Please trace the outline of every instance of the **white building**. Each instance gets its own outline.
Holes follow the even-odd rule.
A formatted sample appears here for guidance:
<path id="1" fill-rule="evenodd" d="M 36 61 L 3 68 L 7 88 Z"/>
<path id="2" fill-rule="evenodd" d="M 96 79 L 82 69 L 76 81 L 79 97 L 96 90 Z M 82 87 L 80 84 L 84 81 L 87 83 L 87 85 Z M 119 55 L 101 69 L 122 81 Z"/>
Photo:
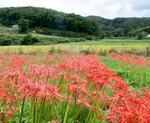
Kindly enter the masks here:
<path id="1" fill-rule="evenodd" d="M 19 25 L 13 25 L 12 28 L 13 30 L 18 31 L 19 29 Z"/>
<path id="2" fill-rule="evenodd" d="M 150 38 L 150 34 L 146 36 L 148 37 L 146 38 Z"/>

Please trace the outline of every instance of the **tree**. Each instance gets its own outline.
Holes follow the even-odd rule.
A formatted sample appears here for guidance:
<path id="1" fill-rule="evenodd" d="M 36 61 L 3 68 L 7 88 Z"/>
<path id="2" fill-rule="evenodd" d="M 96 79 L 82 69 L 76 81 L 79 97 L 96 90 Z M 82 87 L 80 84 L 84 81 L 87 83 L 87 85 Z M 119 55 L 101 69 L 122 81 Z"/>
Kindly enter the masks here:
<path id="1" fill-rule="evenodd" d="M 36 43 L 39 43 L 39 39 L 35 38 L 37 37 L 32 37 L 32 35 L 31 34 L 27 34 L 27 35 L 23 37 L 23 40 L 21 40 L 21 45 L 32 45 Z"/>
<path id="2" fill-rule="evenodd" d="M 11 45 L 12 41 L 12 39 L 7 37 L 0 37 L 0 45 L 4 46 Z"/>
<path id="3" fill-rule="evenodd" d="M 18 23 L 20 30 L 18 30 L 22 33 L 24 33 L 28 31 L 29 27 L 29 20 L 22 18 L 20 19 L 19 19 Z"/>
<path id="4" fill-rule="evenodd" d="M 28 35 L 24 36 L 22 41 L 21 42 L 22 45 L 32 45 L 33 44 L 32 37 L 29 33 Z"/>
<path id="5" fill-rule="evenodd" d="M 5 26 L 11 26 L 17 23 L 19 24 L 20 30 L 18 31 L 25 33 L 23 32 L 27 32 L 29 28 L 29 26 L 31 30 L 35 30 L 38 28 L 42 30 L 45 28 L 48 30 L 56 30 L 60 32 L 60 33 L 58 34 L 63 36 L 63 33 L 69 31 L 77 33 L 81 33 L 87 35 L 89 35 L 95 37 L 101 37 L 102 33 L 102 31 L 100 28 L 101 26 L 94 21 L 90 19 L 87 18 L 89 17 L 83 17 L 79 15 L 71 14 L 67 14 L 53 10 L 49 9 L 32 7 L 16 7 L 14 8 L 0 8 L 0 23 L 1 23 Z M 54 33 L 52 34 L 56 35 L 59 33 Z M 78 35 L 83 37 L 85 36 L 83 35 Z"/>
<path id="6" fill-rule="evenodd" d="M 142 33 L 139 33 L 137 38 L 139 39 L 137 40 L 142 40 L 144 37 Z"/>

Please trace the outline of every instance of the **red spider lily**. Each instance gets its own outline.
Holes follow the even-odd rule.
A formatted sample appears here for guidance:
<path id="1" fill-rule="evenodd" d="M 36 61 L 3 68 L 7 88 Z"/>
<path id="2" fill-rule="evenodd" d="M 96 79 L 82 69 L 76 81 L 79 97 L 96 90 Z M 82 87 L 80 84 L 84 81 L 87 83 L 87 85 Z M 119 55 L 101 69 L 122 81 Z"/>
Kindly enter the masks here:
<path id="1" fill-rule="evenodd" d="M 9 117 L 13 115 L 13 113 L 16 108 L 15 106 L 10 106 L 6 111 L 6 115 Z"/>
<path id="2" fill-rule="evenodd" d="M 20 93 L 23 97 L 24 98 L 28 98 L 30 95 L 31 87 L 32 83 L 30 79 L 26 76 L 19 76 L 19 82 L 17 86 L 16 92 L 17 92 L 19 96 Z"/>
<path id="3" fill-rule="evenodd" d="M 57 67 L 53 65 L 54 66 L 50 65 L 52 66 L 46 65 L 38 65 L 34 64 L 36 65 L 31 65 L 29 66 L 29 70 L 30 76 L 34 76 L 39 78 L 40 77 L 44 77 L 48 78 L 49 77 L 53 77 L 53 78 L 58 76 L 59 75 L 58 72 L 59 74 L 58 69 Z"/>
<path id="4" fill-rule="evenodd" d="M 98 92 L 96 91 L 98 90 L 93 90 L 91 95 L 94 100 L 100 101 L 104 102 L 105 101 L 107 97 L 102 91 Z"/>
<path id="5" fill-rule="evenodd" d="M 54 57 L 50 56 L 45 56 L 44 60 L 47 62 L 50 62 L 54 60 Z"/>
<path id="6" fill-rule="evenodd" d="M 144 95 L 147 99 L 149 99 L 150 102 L 150 92 L 147 88 L 143 88 L 142 91 Z"/>
<path id="7" fill-rule="evenodd" d="M 48 84 L 47 82 L 43 81 L 33 82 L 27 78 L 24 77 L 24 81 L 23 79 L 18 85 L 18 87 L 17 92 L 21 92 L 22 96 L 27 98 L 31 96 L 32 98 L 33 96 L 35 100 L 38 98 L 46 98 L 48 100 L 52 98 L 53 97 L 58 98 L 56 99 L 60 99 L 61 98 L 61 94 L 59 94 L 59 88 L 57 86 Z"/>
<path id="8" fill-rule="evenodd" d="M 78 96 L 77 99 L 77 103 L 80 104 L 84 105 L 84 106 L 89 108 L 93 108 L 89 101 L 86 97 L 82 96 Z"/>
<path id="9" fill-rule="evenodd" d="M 149 58 L 145 58 L 141 56 L 137 55 L 133 55 L 123 54 L 112 53 L 108 55 L 117 60 L 123 61 L 121 62 L 126 62 L 132 64 L 134 64 L 142 66 L 150 66 L 150 59 Z"/>
<path id="10" fill-rule="evenodd" d="M 113 89 L 119 92 L 127 92 L 128 90 L 128 86 L 121 77 L 115 76 L 116 77 L 112 77 L 113 82 L 110 83 L 110 86 L 113 88 L 115 88 Z"/>
<path id="11" fill-rule="evenodd" d="M 60 67 L 63 69 L 67 69 L 74 70 L 77 72 L 83 72 L 86 76 L 87 74 L 88 79 L 92 82 L 96 84 L 98 84 L 98 86 L 103 85 L 103 84 L 108 82 L 111 77 L 115 75 L 114 72 L 108 70 L 104 65 L 99 63 L 95 55 L 90 55 L 86 56 L 78 56 L 74 58 L 73 58 L 70 60 L 69 61 L 60 63 Z"/>
<path id="12" fill-rule="evenodd" d="M 116 103 L 111 107 L 110 112 L 111 117 L 112 121 L 113 122 L 117 121 L 119 123 L 125 122 L 134 123 L 149 123 L 150 121 L 150 108 L 149 103 L 150 105 L 150 101 L 149 100 L 147 105 L 147 98 L 146 98 L 142 96 L 137 95 L 135 92 L 129 92 L 129 94 L 123 95 L 125 96 L 116 102 L 118 103 Z"/>
<path id="13" fill-rule="evenodd" d="M 52 98 L 53 97 L 58 98 L 56 99 L 60 99 L 61 96 L 58 91 L 59 91 L 58 87 L 56 86 L 49 85 L 44 82 L 35 82 L 37 83 L 33 83 L 30 88 L 31 88 L 30 91 L 31 94 L 34 98 L 35 99 L 39 98 L 37 97 L 44 98 L 46 97 L 47 100 Z"/>
<path id="14" fill-rule="evenodd" d="M 68 89 L 70 91 L 76 95 L 80 94 L 84 94 L 88 92 L 88 87 L 86 83 L 76 82 L 71 82 L 70 84 L 69 82 Z"/>
<path id="15" fill-rule="evenodd" d="M 67 101 L 68 105 L 72 104 L 73 105 L 80 104 L 92 111 L 96 111 L 96 116 L 100 114 L 101 119 L 107 119 L 107 117 L 113 122 L 124 123 L 150 123 L 150 93 L 148 89 L 143 89 L 141 94 L 138 94 L 132 90 L 130 88 L 121 77 L 117 76 L 117 74 L 109 69 L 100 61 L 96 55 L 71 55 L 66 54 L 56 55 L 60 59 L 54 64 L 48 64 L 52 61 L 54 57 L 49 56 L 43 57 L 34 56 L 30 55 L 17 55 L 7 54 L 5 58 L 0 55 L 0 66 L 2 66 L 0 73 L 0 104 L 4 109 L 5 115 L 12 115 L 14 110 L 18 108 L 19 103 L 20 105 L 20 100 L 26 101 L 26 103 L 32 99 L 34 99 L 35 102 L 40 100 L 36 108 L 41 107 L 39 116 L 42 116 L 42 111 L 44 107 L 45 100 L 47 105 L 51 100 L 55 101 L 56 98 L 58 103 L 65 102 Z M 112 54 L 113 58 L 120 59 L 125 62 L 132 63 L 131 60 L 132 60 L 137 64 L 143 64 L 143 57 L 127 55 L 125 56 L 116 54 Z M 107 88 L 111 90 L 110 95 L 108 91 L 107 93 Z M 106 118 L 102 118 L 104 113 Z M 67 112 L 70 106 L 67 106 Z M 108 116 L 106 112 L 110 112 Z M 66 95 L 69 95 L 67 100 Z M 22 113 L 25 109 L 22 108 Z"/>
<path id="16" fill-rule="evenodd" d="M 5 65 L 13 68 L 20 68 L 24 63 L 24 59 L 25 59 L 23 55 L 18 55 L 12 54 L 11 57 L 10 61 L 6 62 L 5 61 Z"/>
<path id="17" fill-rule="evenodd" d="M 18 76 L 24 75 L 24 71 L 21 70 L 17 68 L 10 68 L 12 69 L 7 69 L 2 71 L 0 74 L 1 77 L 6 80 L 11 81 L 10 85 L 11 83 L 14 84 L 12 83 L 13 81 L 15 85 L 17 82 Z"/>

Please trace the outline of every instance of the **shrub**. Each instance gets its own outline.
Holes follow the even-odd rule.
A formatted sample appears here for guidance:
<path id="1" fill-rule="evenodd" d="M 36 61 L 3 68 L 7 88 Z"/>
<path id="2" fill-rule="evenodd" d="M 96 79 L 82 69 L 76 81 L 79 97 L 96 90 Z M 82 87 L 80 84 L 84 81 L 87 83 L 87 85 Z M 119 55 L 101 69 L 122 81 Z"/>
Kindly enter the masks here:
<path id="1" fill-rule="evenodd" d="M 34 37 L 33 38 L 31 34 L 29 34 L 25 36 L 24 36 L 22 41 L 21 39 L 21 45 L 32 45 L 39 42 L 39 39 L 38 39 Z"/>
<path id="2" fill-rule="evenodd" d="M 32 45 L 33 44 L 32 37 L 29 33 L 28 35 L 24 36 L 22 41 L 21 42 L 22 45 Z"/>
<path id="3" fill-rule="evenodd" d="M 0 27 L 3 26 L 0 22 Z"/>
<path id="4" fill-rule="evenodd" d="M 33 43 L 39 43 L 40 42 L 38 38 L 34 37 L 32 39 Z"/>
<path id="5" fill-rule="evenodd" d="M 138 34 L 138 38 L 137 36 L 138 40 L 142 40 L 144 37 L 142 33 Z"/>
<path id="6" fill-rule="evenodd" d="M 4 37 L 0 37 L 0 45 L 4 46 L 9 45 L 11 45 L 12 41 L 12 39 L 10 38 Z"/>

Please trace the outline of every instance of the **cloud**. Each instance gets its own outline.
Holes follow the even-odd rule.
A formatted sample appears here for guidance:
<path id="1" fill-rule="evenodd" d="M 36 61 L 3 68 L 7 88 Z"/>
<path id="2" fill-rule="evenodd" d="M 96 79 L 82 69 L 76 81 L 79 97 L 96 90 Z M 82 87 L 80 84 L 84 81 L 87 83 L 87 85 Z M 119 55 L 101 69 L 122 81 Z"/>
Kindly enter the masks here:
<path id="1" fill-rule="evenodd" d="M 9 6 L 7 7 L 14 6 L 34 6 L 50 8 L 68 13 L 74 13 L 79 14 L 84 16 L 91 15 L 95 15 L 104 17 L 108 18 L 123 17 L 135 17 L 150 16 L 149 14 L 150 12 L 150 7 L 149 0 L 108 0 L 3 0 L 1 1 L 0 2 L 0 7 L 4 7 Z"/>
<path id="2" fill-rule="evenodd" d="M 131 1 L 133 2 L 129 3 L 133 5 L 133 9 L 137 11 L 149 10 L 150 8 L 150 1 L 148 0 L 139 0 L 133 1 L 133 0 Z"/>

